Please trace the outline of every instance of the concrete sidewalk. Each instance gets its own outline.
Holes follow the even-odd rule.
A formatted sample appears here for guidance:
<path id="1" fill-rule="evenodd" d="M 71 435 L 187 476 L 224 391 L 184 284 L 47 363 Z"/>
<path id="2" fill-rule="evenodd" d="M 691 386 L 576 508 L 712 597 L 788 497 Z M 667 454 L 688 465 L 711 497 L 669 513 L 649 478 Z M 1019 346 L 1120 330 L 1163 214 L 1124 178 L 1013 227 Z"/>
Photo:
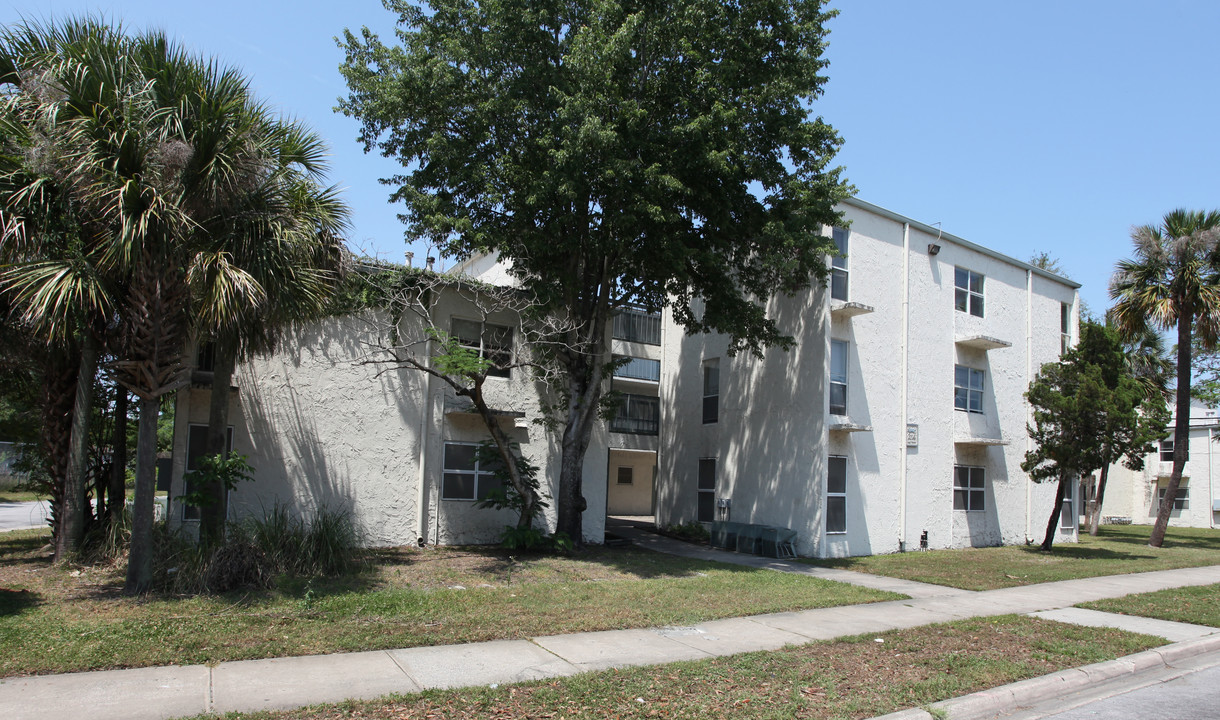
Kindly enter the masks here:
<path id="1" fill-rule="evenodd" d="M 439 688 L 487 685 L 565 676 L 585 671 L 709 658 L 967 618 L 1013 613 L 1036 614 L 1068 622 L 1124 628 L 1174 639 L 1201 638 L 1220 631 L 1212 628 L 1070 609 L 1075 603 L 1167 588 L 1220 583 L 1220 566 L 1083 579 L 980 592 L 972 592 L 710 550 L 656 536 L 640 539 L 643 546 L 689 556 L 793 572 L 905 593 L 910 599 L 869 604 L 710 621 L 693 626 L 595 632 L 448 646 L 220 663 L 215 666 L 180 666 L 0 679 L 0 716 L 9 720 L 68 717 L 157 719 L 203 713 L 283 708 Z"/>

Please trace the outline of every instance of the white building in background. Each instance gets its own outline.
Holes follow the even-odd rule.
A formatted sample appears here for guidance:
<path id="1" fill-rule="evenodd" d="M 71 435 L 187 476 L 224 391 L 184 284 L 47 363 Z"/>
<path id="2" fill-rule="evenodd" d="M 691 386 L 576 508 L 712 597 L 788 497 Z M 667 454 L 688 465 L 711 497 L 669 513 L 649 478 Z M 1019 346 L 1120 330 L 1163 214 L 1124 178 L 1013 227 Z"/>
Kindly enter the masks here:
<path id="1" fill-rule="evenodd" d="M 714 335 L 686 336 L 668 313 L 623 312 L 613 323 L 612 352 L 626 359 L 609 383 L 622 396 L 619 416 L 596 431 L 584 464 L 585 540 L 601 542 L 607 515 L 654 516 L 659 525 L 722 519 L 795 529 L 799 554 L 826 557 L 1041 540 L 1055 488 L 1033 485 L 1019 467 L 1026 449 L 1029 408 L 1022 395 L 1042 363 L 1054 361 L 1077 334 L 1078 284 L 854 198 L 842 206 L 850 227 L 832 232 L 844 255 L 834 258 L 831 286 L 772 301 L 773 316 L 799 343 L 792 351 L 769 350 L 764 358 L 727 354 L 726 338 Z M 279 501 L 305 513 L 321 504 L 349 506 L 373 544 L 492 542 L 512 518 L 472 507 L 487 479 L 474 464 L 468 449 L 486 435 L 479 422 L 441 382 L 410 370 L 386 372 L 356 362 L 367 350 L 359 316 L 319 322 L 293 334 L 280 354 L 240 365 L 232 404 L 233 448 L 249 457 L 258 479 L 232 493 L 233 514 L 258 512 Z M 535 422 L 539 414 L 538 391 L 521 372 L 487 381 L 508 428 L 550 483 L 557 482 L 558 445 Z M 175 496 L 182 493 L 182 473 L 201 445 L 209 390 L 203 385 L 179 394 L 175 451 Z M 483 330 L 507 340 L 503 350 L 522 353 L 509 316 L 489 319 Z M 468 309 L 455 302 L 450 311 L 453 334 L 479 332 Z M 504 277 L 492 260 L 482 258 L 461 267 L 479 278 Z M 1075 512 L 1067 511 L 1061 539 L 1075 538 Z M 170 513 L 178 523 L 191 523 L 188 508 Z"/>
<path id="2" fill-rule="evenodd" d="M 1188 456 L 1170 517 L 1170 525 L 1203 528 L 1216 527 L 1217 513 L 1220 509 L 1220 456 L 1215 440 L 1220 433 L 1220 420 L 1216 410 L 1195 402 L 1191 408 Z M 1174 451 L 1173 420 L 1166 430 L 1167 437 L 1159 442 L 1155 451 L 1146 456 L 1143 471 L 1131 471 L 1120 463 L 1111 466 L 1101 512 L 1103 522 L 1133 522 L 1137 524 L 1150 524 L 1154 522 L 1172 473 L 1172 456 Z"/>

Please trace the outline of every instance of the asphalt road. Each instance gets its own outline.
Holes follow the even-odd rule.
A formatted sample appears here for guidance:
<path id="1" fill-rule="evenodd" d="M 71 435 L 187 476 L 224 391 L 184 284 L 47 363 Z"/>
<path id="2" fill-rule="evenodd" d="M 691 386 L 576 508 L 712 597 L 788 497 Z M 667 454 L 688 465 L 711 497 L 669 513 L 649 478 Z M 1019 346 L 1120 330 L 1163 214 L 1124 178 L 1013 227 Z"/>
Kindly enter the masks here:
<path id="1" fill-rule="evenodd" d="M 49 511 L 49 503 L 46 501 L 16 502 L 0 502 L 0 531 L 45 526 Z"/>
<path id="2" fill-rule="evenodd" d="M 1102 696 L 1080 704 L 1065 697 L 1062 701 L 1049 701 L 1040 708 L 1001 717 L 1020 720 L 1214 720 L 1220 717 L 1220 665 L 1216 664 L 1220 659 L 1213 655 L 1210 659 L 1200 658 L 1199 662 L 1208 662 L 1210 666 L 1158 682 L 1148 683 L 1148 679 L 1137 676 L 1131 679 L 1132 689 L 1117 687 Z M 1068 710 L 1057 710 L 1056 705 L 1061 708 L 1067 705 L 1075 706 Z"/>

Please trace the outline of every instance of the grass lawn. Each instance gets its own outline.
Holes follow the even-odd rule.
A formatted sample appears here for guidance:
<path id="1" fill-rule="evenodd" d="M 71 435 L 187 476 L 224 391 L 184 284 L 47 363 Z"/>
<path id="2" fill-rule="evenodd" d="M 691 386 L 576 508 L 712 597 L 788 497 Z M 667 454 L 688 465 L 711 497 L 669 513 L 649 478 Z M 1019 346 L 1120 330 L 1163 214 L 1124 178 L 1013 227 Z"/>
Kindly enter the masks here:
<path id="1" fill-rule="evenodd" d="M 153 596 L 138 600 L 120 596 L 122 576 L 119 568 L 54 567 L 43 547 L 50 539 L 47 530 L 0 532 L 0 676 L 170 664 L 211 663 L 230 660 L 455 643 L 598 630 L 694 623 L 717 618 L 896 599 L 902 596 L 778 572 L 679 558 L 633 548 L 597 548 L 569 557 L 514 556 L 497 548 L 392 549 L 376 552 L 365 571 L 337 580 L 285 581 L 274 591 L 193 597 Z"/>
<path id="2" fill-rule="evenodd" d="M 20 491 L 10 489 L 0 491 L 0 503 L 14 503 L 47 500 L 47 496 L 41 495 L 37 493 L 29 491 Z"/>
<path id="3" fill-rule="evenodd" d="M 1147 617 L 1216 627 L 1220 627 L 1220 585 L 1209 585 L 1171 589 L 1154 592 L 1129 595 L 1122 597 L 1080 604 L 1079 607 L 1130 615 Z"/>
<path id="4" fill-rule="evenodd" d="M 292 711 L 240 714 L 241 718 L 268 720 L 335 720 L 352 717 L 481 719 L 486 718 L 734 718 L 867 718 L 1077 666 L 1114 658 L 1163 644 L 1162 639 L 1114 630 L 1082 627 L 1019 616 L 1000 616 L 910 629 L 766 652 L 751 653 L 716 659 L 584 674 L 562 679 L 491 688 L 428 692 L 367 702 L 351 702 Z"/>
<path id="5" fill-rule="evenodd" d="M 973 590 L 986 590 L 1078 578 L 1220 564 L 1220 530 L 1169 527 L 1162 549 L 1153 549 L 1146 544 L 1152 527 L 1135 525 L 1109 525 L 1101 527 L 1099 536 L 1082 535 L 1079 543 L 1057 543 L 1050 554 L 1041 552 L 1037 545 L 927 551 L 853 558 L 807 561 L 814 564 Z"/>

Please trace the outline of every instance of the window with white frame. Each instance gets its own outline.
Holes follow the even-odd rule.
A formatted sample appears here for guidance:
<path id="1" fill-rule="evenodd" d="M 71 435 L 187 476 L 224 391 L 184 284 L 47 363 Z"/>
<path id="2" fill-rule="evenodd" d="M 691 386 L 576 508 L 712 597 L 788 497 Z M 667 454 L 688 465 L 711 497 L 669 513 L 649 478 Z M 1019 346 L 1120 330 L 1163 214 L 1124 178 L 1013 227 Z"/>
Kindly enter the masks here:
<path id="1" fill-rule="evenodd" d="M 1068 303 L 1061 303 L 1061 354 L 1066 354 L 1071 346 L 1071 305 Z"/>
<path id="2" fill-rule="evenodd" d="M 830 376 L 829 391 L 829 412 L 833 415 L 846 415 L 848 368 L 848 345 L 847 341 L 831 340 Z"/>
<path id="3" fill-rule="evenodd" d="M 832 231 L 832 238 L 838 253 L 831 258 L 831 297 L 836 300 L 847 301 L 849 289 L 847 259 L 849 233 L 847 229 L 835 227 Z"/>
<path id="4" fill-rule="evenodd" d="M 705 425 L 718 422 L 719 378 L 719 357 L 703 361 L 703 398 L 702 421 Z"/>
<path id="5" fill-rule="evenodd" d="M 984 371 L 960 365 L 955 365 L 955 386 L 954 401 L 955 409 L 976 413 L 983 413 Z"/>
<path id="6" fill-rule="evenodd" d="M 847 529 L 846 513 L 847 497 L 847 458 L 843 456 L 829 456 L 828 461 L 828 470 L 826 496 L 826 534 L 845 534 Z"/>
<path id="7" fill-rule="evenodd" d="M 1189 509 L 1189 487 L 1185 485 L 1179 485 L 1173 501 L 1173 511 L 1179 511 Z M 1157 497 L 1158 503 L 1157 508 L 1159 512 L 1160 503 L 1164 502 L 1167 490 L 1167 486 L 1159 486 L 1157 492 Z"/>
<path id="8" fill-rule="evenodd" d="M 954 510 L 981 511 L 985 509 L 985 482 L 984 467 L 957 465 L 955 469 L 954 482 Z"/>
<path id="9" fill-rule="evenodd" d="M 697 519 L 701 522 L 711 522 L 715 520 L 716 458 L 700 458 L 698 462 L 697 493 Z"/>
<path id="10" fill-rule="evenodd" d="M 1173 458 L 1175 446 L 1175 441 L 1171 439 L 1166 440 L 1161 440 L 1159 444 L 1159 454 L 1161 462 L 1173 462 Z M 1189 462 L 1189 445 L 1188 445 L 1185 459 Z"/>
<path id="11" fill-rule="evenodd" d="M 451 334 L 460 345 L 473 351 L 491 363 L 491 368 L 487 371 L 487 376 L 508 378 L 511 373 L 513 328 L 479 321 L 453 318 L 451 324 Z"/>
<path id="12" fill-rule="evenodd" d="M 443 500 L 483 500 L 493 490 L 499 488 L 503 485 L 478 458 L 478 446 L 470 443 L 445 443 L 444 448 L 442 488 L 441 496 Z"/>
<path id="13" fill-rule="evenodd" d="M 972 315 L 979 317 L 984 317 L 984 298 L 983 291 L 984 275 L 959 267 L 955 267 L 955 306 L 958 311 L 967 312 Z"/>
<path id="14" fill-rule="evenodd" d="M 633 485 L 633 468 L 630 466 L 621 466 L 617 468 L 617 485 Z"/>

